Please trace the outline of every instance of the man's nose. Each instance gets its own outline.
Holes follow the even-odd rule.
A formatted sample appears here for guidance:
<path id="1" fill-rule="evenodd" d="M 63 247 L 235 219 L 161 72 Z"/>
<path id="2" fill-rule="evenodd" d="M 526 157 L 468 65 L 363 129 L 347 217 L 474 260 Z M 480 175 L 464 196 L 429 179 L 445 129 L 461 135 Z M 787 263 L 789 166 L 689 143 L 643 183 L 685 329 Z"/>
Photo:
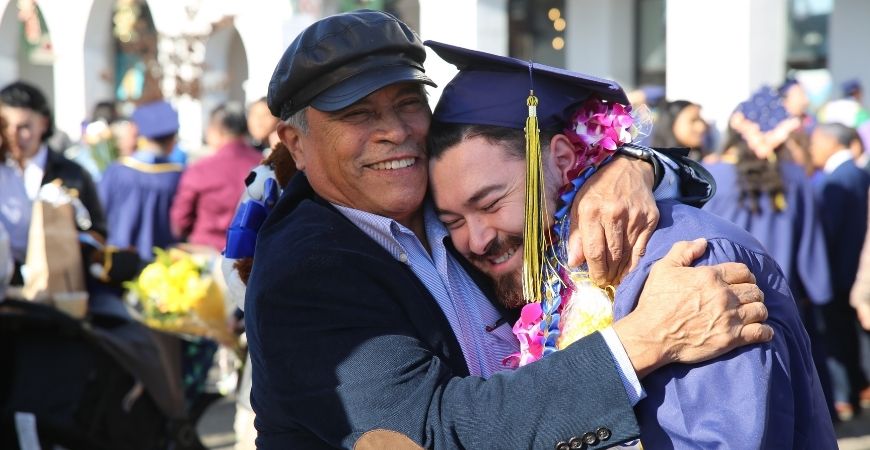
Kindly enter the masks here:
<path id="1" fill-rule="evenodd" d="M 405 142 L 411 132 L 411 128 L 407 121 L 399 114 L 395 111 L 388 111 L 381 115 L 381 119 L 378 127 L 379 131 L 378 139 L 396 144 L 400 144 Z"/>
<path id="2" fill-rule="evenodd" d="M 478 219 L 472 219 L 467 221 L 469 232 L 469 249 L 473 254 L 480 255 L 486 254 L 491 245 L 494 243 L 497 235 L 493 227 L 489 226 L 485 221 Z"/>

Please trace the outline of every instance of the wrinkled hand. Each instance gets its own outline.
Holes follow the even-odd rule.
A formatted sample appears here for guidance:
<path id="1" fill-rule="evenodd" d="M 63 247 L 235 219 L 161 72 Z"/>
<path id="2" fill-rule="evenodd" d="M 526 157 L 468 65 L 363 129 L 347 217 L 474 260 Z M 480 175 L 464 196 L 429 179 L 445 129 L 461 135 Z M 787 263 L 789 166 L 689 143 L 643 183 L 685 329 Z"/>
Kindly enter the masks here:
<path id="1" fill-rule="evenodd" d="M 584 261 L 588 263 L 591 278 L 599 285 L 616 284 L 630 270 L 635 267 L 644 252 L 649 239 L 659 220 L 659 213 L 652 194 L 653 178 L 652 168 L 644 161 L 622 157 L 617 157 L 591 177 L 580 190 L 572 206 L 571 227 L 568 245 L 568 262 L 571 267 L 579 266 Z"/>
<path id="2" fill-rule="evenodd" d="M 744 345 L 766 342 L 773 338 L 773 328 L 762 323 L 767 317 L 767 310 L 763 302 L 763 293 L 755 284 L 755 277 L 743 263 L 723 263 L 715 266 L 689 267 L 692 262 L 704 253 L 707 243 L 703 238 L 690 242 L 677 242 L 663 259 L 654 264 L 635 311 L 613 325 L 640 378 L 657 368 L 674 362 L 695 363 L 711 359 Z"/>

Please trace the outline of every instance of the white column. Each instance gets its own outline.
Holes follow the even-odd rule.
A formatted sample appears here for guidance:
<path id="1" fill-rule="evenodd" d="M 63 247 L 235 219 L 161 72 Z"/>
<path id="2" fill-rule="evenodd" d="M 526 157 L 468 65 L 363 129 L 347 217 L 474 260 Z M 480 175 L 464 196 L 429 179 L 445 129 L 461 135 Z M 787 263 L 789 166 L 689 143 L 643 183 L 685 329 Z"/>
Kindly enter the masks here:
<path id="1" fill-rule="evenodd" d="M 863 0 L 835 0 L 828 28 L 829 38 L 829 59 L 828 64 L 834 83 L 834 99 L 840 95 L 840 82 L 856 77 L 861 80 L 864 92 L 864 107 L 870 106 L 870 70 L 868 44 L 870 44 L 870 25 L 868 21 L 870 17 L 870 2 Z"/>
<path id="2" fill-rule="evenodd" d="M 706 117 L 714 122 L 720 130 L 724 129 L 729 116 L 739 102 L 745 99 L 762 84 L 779 85 L 785 76 L 787 43 L 787 0 L 754 1 L 750 0 L 667 0 L 667 64 L 666 81 L 667 97 L 672 100 L 685 99 L 701 104 Z"/>
<path id="3" fill-rule="evenodd" d="M 433 40 L 468 48 L 504 55 L 508 53 L 508 17 L 506 0 L 420 0 L 420 35 L 423 40 Z M 440 96 L 441 90 L 457 72 L 454 66 L 443 61 L 429 49 L 425 65 L 427 74 L 438 84 L 439 88 L 429 88 L 430 96 L 430 104 L 434 106 Z"/>
<path id="4" fill-rule="evenodd" d="M 626 87 L 634 83 L 635 28 L 634 11 L 634 0 L 565 0 L 565 14 L 567 25 L 565 32 L 566 40 L 565 48 L 567 69 L 615 80 Z"/>
<path id="5" fill-rule="evenodd" d="M 80 137 L 82 120 L 86 119 L 88 114 L 85 87 L 85 31 L 93 0 L 84 0 L 75 3 L 64 0 L 41 0 L 39 5 L 51 37 L 55 57 L 54 68 L 54 113 L 56 126 L 68 134 L 74 140 Z"/>

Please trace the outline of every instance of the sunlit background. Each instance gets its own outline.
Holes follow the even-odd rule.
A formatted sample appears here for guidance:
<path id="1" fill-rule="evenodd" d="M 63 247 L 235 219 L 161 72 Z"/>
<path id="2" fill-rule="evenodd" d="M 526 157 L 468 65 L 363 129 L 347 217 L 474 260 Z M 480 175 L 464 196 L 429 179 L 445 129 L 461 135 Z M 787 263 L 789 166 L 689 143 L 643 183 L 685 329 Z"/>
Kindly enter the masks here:
<path id="1" fill-rule="evenodd" d="M 762 84 L 779 85 L 788 75 L 800 78 L 816 106 L 837 95 L 838 82 L 857 77 L 870 86 L 870 67 L 866 45 L 870 40 L 870 2 L 860 0 L 293 0 L 0 0 L 0 85 L 19 78 L 31 80 L 49 94 L 58 127 L 75 139 L 81 134 L 81 124 L 96 103 L 110 98 L 122 103 L 128 113 L 137 103 L 157 98 L 167 98 L 181 111 L 181 140 L 186 149 L 200 146 L 205 115 L 212 107 L 228 99 L 248 103 L 265 95 L 268 79 L 282 51 L 301 29 L 322 16 L 364 7 L 392 12 L 420 32 L 421 37 L 531 60 L 618 80 L 627 90 L 647 86 L 664 86 L 669 99 L 688 99 L 703 105 L 705 117 L 719 128 L 737 103 Z M 449 80 L 454 70 L 431 53 L 427 65 L 430 74 L 441 86 Z M 432 101 L 438 99 L 439 89 L 432 90 Z"/>

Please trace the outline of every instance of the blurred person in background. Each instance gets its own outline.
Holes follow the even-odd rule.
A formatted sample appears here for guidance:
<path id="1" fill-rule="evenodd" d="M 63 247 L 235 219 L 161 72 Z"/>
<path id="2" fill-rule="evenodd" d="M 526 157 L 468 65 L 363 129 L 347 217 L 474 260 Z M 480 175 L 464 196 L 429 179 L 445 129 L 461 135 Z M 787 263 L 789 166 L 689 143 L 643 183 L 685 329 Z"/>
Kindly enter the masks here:
<path id="1" fill-rule="evenodd" d="M 778 89 L 779 94 L 782 98 L 782 104 L 789 116 L 798 118 L 801 124 L 801 128 L 808 133 L 811 133 L 816 123 L 815 117 L 809 113 L 810 100 L 805 89 L 796 78 L 789 77 L 782 83 Z"/>
<path id="2" fill-rule="evenodd" d="M 863 104 L 863 87 L 859 79 L 855 78 L 852 78 L 841 83 L 842 94 L 844 99 L 851 99 L 859 104 Z"/>
<path id="3" fill-rule="evenodd" d="M 2 298 L 5 287 L 11 280 L 16 268 L 25 262 L 29 226 L 31 219 L 31 201 L 27 194 L 24 184 L 16 172 L 15 161 L 11 159 L 10 150 L 10 142 L 6 136 L 7 124 L 1 112 L 0 115 L 0 298 Z"/>
<path id="4" fill-rule="evenodd" d="M 655 120 L 651 142 L 651 146 L 665 148 L 684 147 L 689 149 L 689 157 L 694 160 L 699 161 L 708 153 L 704 147 L 706 134 L 708 129 L 707 124 L 701 116 L 701 109 L 700 105 L 684 100 L 665 101 L 656 109 Z"/>
<path id="5" fill-rule="evenodd" d="M 278 140 L 277 129 L 278 119 L 271 114 L 268 107 L 265 96 L 250 105 L 248 109 L 247 118 L 247 125 L 251 140 L 251 145 L 258 150 L 265 153 L 269 151 Z"/>
<path id="6" fill-rule="evenodd" d="M 89 214 L 91 226 L 87 231 L 100 241 L 105 234 L 106 223 L 96 187 L 87 171 L 61 154 L 50 150 L 44 140 L 53 133 L 52 114 L 45 96 L 36 86 L 18 80 L 0 90 L 0 113 L 6 122 L 5 129 L 9 145 L 6 151 L 7 185 L 2 191 L 4 202 L 18 201 L 22 186 L 29 202 L 26 209 L 12 208 L 29 227 L 30 215 L 30 205 L 37 197 L 42 186 L 60 178 L 63 187 L 78 192 L 78 197 Z M 26 239 L 16 227 L 25 225 L 19 221 L 17 226 L 7 230 L 12 234 L 14 255 L 16 259 L 16 273 L 11 284 L 20 286 L 23 282 L 20 272 L 20 266 L 23 262 Z"/>
<path id="7" fill-rule="evenodd" d="M 111 126 L 116 121 L 118 116 L 114 102 L 108 101 L 100 101 L 96 105 L 90 119 L 82 123 L 82 133 L 81 140 L 77 143 L 64 150 L 64 155 L 77 163 L 87 170 L 95 182 L 99 182 L 102 174 L 109 165 L 117 159 L 118 155 L 117 147 Z"/>
<path id="8" fill-rule="evenodd" d="M 177 242 L 171 232 L 169 213 L 183 168 L 180 164 L 169 162 L 169 156 L 175 146 L 179 125 L 177 111 L 166 101 L 157 101 L 137 107 L 132 116 L 139 138 L 139 147 L 131 156 L 123 157 L 108 167 L 99 185 L 100 196 L 106 208 L 108 221 L 108 243 L 119 248 L 135 247 L 140 257 L 147 262 L 153 259 L 153 247 L 165 248 Z"/>
<path id="9" fill-rule="evenodd" d="M 811 151 L 815 167 L 821 171 L 815 185 L 816 199 L 825 236 L 834 299 L 822 308 L 826 332 L 826 349 L 829 356 L 828 363 L 833 384 L 837 412 L 842 416 L 849 417 L 860 403 L 870 404 L 870 396 L 866 374 L 862 372 L 856 314 L 849 304 L 850 292 L 855 281 L 862 247 L 867 228 L 868 200 L 867 196 L 870 185 L 870 174 L 856 167 L 849 145 L 853 137 L 852 130 L 841 124 L 820 124 L 814 130 L 811 140 Z"/>
<path id="10" fill-rule="evenodd" d="M 798 119 L 791 118 L 783 106 L 779 94 L 769 88 L 762 88 L 737 107 L 726 135 L 724 150 L 717 162 L 707 162 L 705 166 L 716 180 L 717 192 L 703 209 L 726 219 L 745 229 L 757 239 L 780 266 L 785 274 L 811 340 L 814 359 L 829 405 L 833 410 L 833 404 L 821 331 L 815 324 L 819 306 L 830 302 L 833 294 L 827 264 L 827 249 L 812 186 L 803 168 L 781 156 L 788 151 L 787 145 L 797 145 L 792 140 L 800 125 Z"/>
<path id="11" fill-rule="evenodd" d="M 171 225 L 176 238 L 190 243 L 209 247 L 218 252 L 222 251 L 226 240 L 226 234 L 244 188 L 244 181 L 251 169 L 260 163 L 263 154 L 246 144 L 248 129 L 244 111 L 240 105 L 228 102 L 212 110 L 206 132 L 206 144 L 214 153 L 199 160 L 187 168 L 180 181 L 178 191 L 171 209 Z"/>
<path id="12" fill-rule="evenodd" d="M 119 158 L 121 157 L 132 156 L 136 150 L 138 137 L 137 129 L 134 123 L 128 118 L 122 118 L 111 124 L 112 133 L 115 139 Z"/>

